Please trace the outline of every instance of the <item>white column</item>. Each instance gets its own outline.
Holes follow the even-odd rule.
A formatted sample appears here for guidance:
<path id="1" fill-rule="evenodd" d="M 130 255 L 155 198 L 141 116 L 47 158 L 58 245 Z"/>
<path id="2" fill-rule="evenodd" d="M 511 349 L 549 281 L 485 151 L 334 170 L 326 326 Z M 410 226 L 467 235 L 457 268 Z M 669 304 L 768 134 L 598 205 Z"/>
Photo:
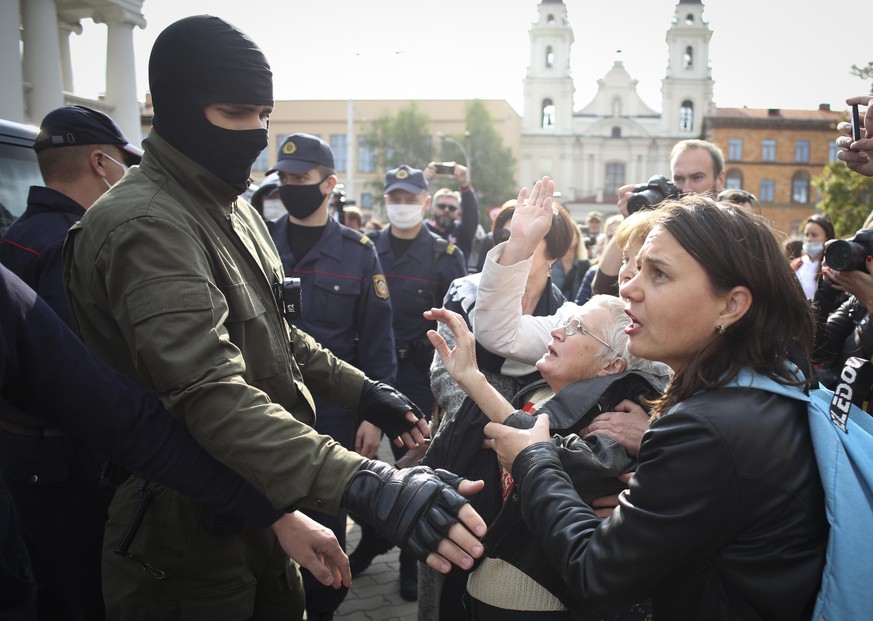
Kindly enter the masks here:
<path id="1" fill-rule="evenodd" d="M 63 105 L 62 84 L 58 38 L 58 22 L 54 0 L 27 0 L 23 5 L 24 46 L 23 53 L 23 79 L 30 84 L 30 89 L 25 98 L 28 104 L 26 117 L 34 124 L 39 124 L 44 116 L 52 110 Z"/>
<path id="2" fill-rule="evenodd" d="M 21 38 L 19 30 L 21 21 L 19 5 L 19 0 L 0 0 L 0 60 L 0 82 L 3 86 L 0 90 L 0 118 L 18 122 L 25 122 L 24 107 L 24 90 L 21 57 L 19 46 Z"/>
<path id="3" fill-rule="evenodd" d="M 114 109 L 111 115 L 131 142 L 138 145 L 140 141 L 141 128 L 139 103 L 137 97 L 137 91 L 133 37 L 133 26 L 145 27 L 145 21 L 142 15 L 123 10 L 118 6 L 94 15 L 95 22 L 105 22 L 107 26 L 106 102 Z"/>
<path id="4" fill-rule="evenodd" d="M 74 32 L 77 34 L 82 34 L 82 27 L 79 22 L 69 23 L 63 20 L 59 20 L 58 37 L 63 91 L 70 93 L 75 92 L 70 50 L 70 34 Z"/>

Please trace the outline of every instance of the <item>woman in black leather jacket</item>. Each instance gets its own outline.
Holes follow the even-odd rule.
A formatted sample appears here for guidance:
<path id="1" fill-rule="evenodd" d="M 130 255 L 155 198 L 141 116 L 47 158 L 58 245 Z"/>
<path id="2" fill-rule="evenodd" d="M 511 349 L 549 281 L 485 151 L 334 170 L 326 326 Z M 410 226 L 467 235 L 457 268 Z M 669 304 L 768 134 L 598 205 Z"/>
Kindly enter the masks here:
<path id="1" fill-rule="evenodd" d="M 584 611 L 599 614 L 651 597 L 655 619 L 809 619 L 824 563 L 827 532 L 823 496 L 803 404 L 755 389 L 725 386 L 743 370 L 761 374 L 783 383 L 796 383 L 796 368 L 788 359 L 790 349 L 810 353 L 815 322 L 769 227 L 758 217 L 697 195 L 661 204 L 656 224 L 635 260 L 640 272 L 622 284 L 621 293 L 633 323 L 628 329 L 630 353 L 669 364 L 675 374 L 663 397 L 653 404 L 653 422 L 641 442 L 637 470 L 611 517 L 602 523 L 573 488 L 548 437 L 548 418 L 540 416 L 532 430 L 524 431 L 493 423 L 485 427 L 504 466 L 510 466 L 519 490 L 522 515 Z M 531 195 L 527 226 L 535 225 L 551 194 L 547 181 Z"/>

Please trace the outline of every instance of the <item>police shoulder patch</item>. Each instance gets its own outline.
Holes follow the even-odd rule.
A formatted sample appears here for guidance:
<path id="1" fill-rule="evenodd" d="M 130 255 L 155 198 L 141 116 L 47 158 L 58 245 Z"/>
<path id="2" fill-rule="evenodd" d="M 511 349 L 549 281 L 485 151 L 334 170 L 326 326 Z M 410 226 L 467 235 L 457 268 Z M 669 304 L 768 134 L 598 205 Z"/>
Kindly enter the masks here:
<path id="1" fill-rule="evenodd" d="M 365 235 L 362 234 L 360 238 L 360 243 L 365 245 L 369 242 L 371 241 L 370 238 Z"/>
<path id="2" fill-rule="evenodd" d="M 389 299 L 389 291 L 386 279 L 383 274 L 375 274 L 373 277 L 374 290 L 377 296 L 382 299 Z"/>
<path id="3" fill-rule="evenodd" d="M 451 255 L 455 252 L 456 248 L 456 247 L 453 243 L 449 243 L 446 245 L 445 252 L 446 254 Z"/>

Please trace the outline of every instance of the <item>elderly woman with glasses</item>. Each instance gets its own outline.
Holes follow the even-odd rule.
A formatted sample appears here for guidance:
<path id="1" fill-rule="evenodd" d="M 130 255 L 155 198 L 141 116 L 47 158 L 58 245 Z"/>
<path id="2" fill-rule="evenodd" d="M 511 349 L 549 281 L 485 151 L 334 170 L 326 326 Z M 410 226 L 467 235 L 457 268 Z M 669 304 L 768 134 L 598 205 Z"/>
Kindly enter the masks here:
<path id="1" fill-rule="evenodd" d="M 470 397 L 445 432 L 454 444 L 441 446 L 437 437 L 423 463 L 432 465 L 444 458 L 461 471 L 487 481 L 478 509 L 485 519 L 495 518 L 484 541 L 487 557 L 468 578 L 467 588 L 474 619 L 508 619 L 520 614 L 525 620 L 570 619 L 574 599 L 523 521 L 518 504 L 518 492 L 509 473 L 498 466 L 494 452 L 482 447 L 484 425 L 491 421 L 524 428 L 533 425 L 532 413 L 547 412 L 558 435 L 553 439 L 577 491 L 590 501 L 616 492 L 624 486 L 619 478 L 634 468 L 631 453 L 607 435 L 593 435 L 582 439 L 577 435 L 601 412 L 612 410 L 628 399 L 639 403 L 658 396 L 662 386 L 652 363 L 627 353 L 625 329 L 630 323 L 621 300 L 612 296 L 598 295 L 579 308 L 575 314 L 553 329 L 547 351 L 535 365 L 543 379 L 526 388 L 511 403 L 492 386 L 476 364 L 476 342 L 462 317 L 445 309 L 434 309 L 425 315 L 449 327 L 456 344 L 452 350 L 436 330 L 427 334 L 448 372 Z M 645 610 L 638 607 L 620 618 L 643 618 Z M 496 505 L 488 494 L 498 494 Z"/>
<path id="2" fill-rule="evenodd" d="M 575 226 L 569 214 L 562 206 L 554 205 L 550 229 L 534 250 L 531 267 L 525 277 L 518 299 L 521 313 L 539 316 L 552 315 L 565 301 L 560 289 L 550 282 L 551 265 L 569 249 Z M 441 618 L 462 618 L 464 613 L 461 599 L 465 590 L 466 576 L 457 574 L 446 576 L 430 569 L 424 564 L 419 564 L 419 621 L 435 621 Z M 508 399 L 530 383 L 541 378 L 532 360 L 528 364 L 512 360 L 477 345 L 476 354 L 479 367 L 491 385 Z M 433 431 L 437 448 L 448 439 L 440 438 L 467 396 L 445 369 L 439 356 L 435 356 L 430 371 L 431 388 L 440 410 L 432 420 L 439 427 Z M 453 281 L 444 298 L 444 308 L 458 313 L 469 326 L 474 313 L 480 274 L 472 274 Z M 492 234 L 495 245 L 505 241 L 509 235 L 508 228 L 517 202 L 513 200 L 505 203 L 495 219 Z M 438 330 L 450 348 L 454 346 L 454 338 L 448 326 L 440 323 Z"/>

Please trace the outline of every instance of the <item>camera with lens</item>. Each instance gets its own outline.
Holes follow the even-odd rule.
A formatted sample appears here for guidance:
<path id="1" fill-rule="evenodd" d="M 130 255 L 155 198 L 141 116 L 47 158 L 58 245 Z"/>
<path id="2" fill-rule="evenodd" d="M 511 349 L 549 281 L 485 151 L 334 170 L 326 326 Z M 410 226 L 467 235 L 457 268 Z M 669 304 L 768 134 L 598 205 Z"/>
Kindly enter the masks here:
<path id="1" fill-rule="evenodd" d="M 866 256 L 873 256 L 873 230 L 863 229 L 858 231 L 853 238 L 845 240 L 837 240 L 830 243 L 825 250 L 825 259 L 829 267 L 837 271 L 866 270 Z"/>
<path id="2" fill-rule="evenodd" d="M 434 167 L 436 174 L 441 175 L 453 175 L 456 163 L 454 161 L 450 162 L 443 162 L 435 163 Z"/>
<path id="3" fill-rule="evenodd" d="M 639 184 L 634 187 L 627 203 L 627 207 L 628 215 L 642 209 L 650 209 L 654 208 L 665 199 L 672 198 L 677 198 L 679 195 L 679 189 L 668 179 L 662 175 L 654 175 L 644 184 Z"/>
<path id="4" fill-rule="evenodd" d="M 302 299 L 301 282 L 300 278 L 285 277 L 283 281 L 274 285 L 274 293 L 279 311 L 289 323 L 302 316 Z"/>

